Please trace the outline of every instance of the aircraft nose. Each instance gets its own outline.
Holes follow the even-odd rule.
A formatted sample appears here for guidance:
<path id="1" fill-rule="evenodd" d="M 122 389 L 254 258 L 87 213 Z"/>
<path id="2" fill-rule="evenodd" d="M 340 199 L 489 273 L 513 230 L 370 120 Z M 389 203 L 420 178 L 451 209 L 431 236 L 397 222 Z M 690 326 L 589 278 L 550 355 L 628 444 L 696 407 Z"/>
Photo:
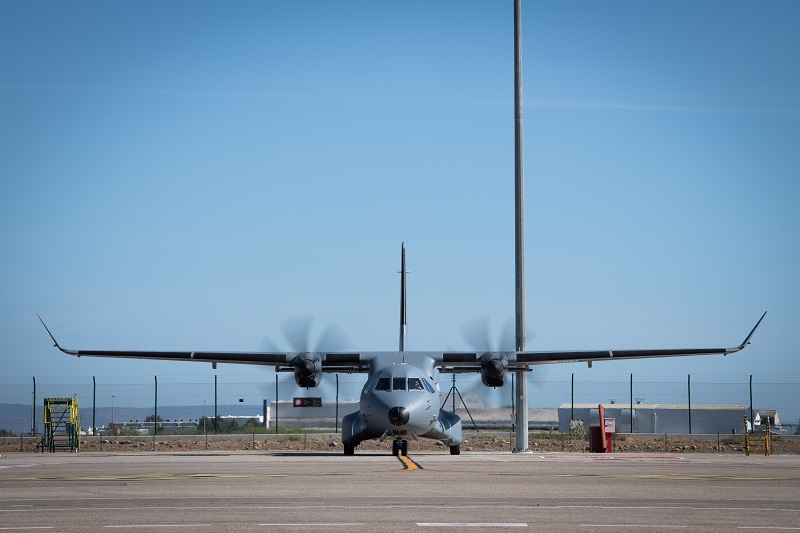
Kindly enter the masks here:
<path id="1" fill-rule="evenodd" d="M 395 426 L 402 426 L 408 423 L 410 416 L 410 412 L 404 407 L 397 407 L 393 407 L 389 410 L 388 417 L 391 424 Z"/>

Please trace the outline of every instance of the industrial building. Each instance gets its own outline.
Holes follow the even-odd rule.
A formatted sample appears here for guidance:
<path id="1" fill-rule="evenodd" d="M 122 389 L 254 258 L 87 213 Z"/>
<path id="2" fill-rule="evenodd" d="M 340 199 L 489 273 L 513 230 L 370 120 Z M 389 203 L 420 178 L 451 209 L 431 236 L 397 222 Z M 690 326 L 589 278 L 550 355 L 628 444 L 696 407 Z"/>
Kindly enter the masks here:
<path id="1" fill-rule="evenodd" d="M 680 404 L 634 404 L 632 409 L 630 405 L 618 404 L 603 404 L 606 418 L 613 418 L 616 422 L 616 431 L 620 433 L 721 434 L 744 433 L 744 417 L 749 415 L 749 407 L 742 405 L 694 405 Z M 570 419 L 583 420 L 586 427 L 599 424 L 598 404 L 567 404 L 562 405 L 558 410 L 560 432 L 568 432 Z"/>

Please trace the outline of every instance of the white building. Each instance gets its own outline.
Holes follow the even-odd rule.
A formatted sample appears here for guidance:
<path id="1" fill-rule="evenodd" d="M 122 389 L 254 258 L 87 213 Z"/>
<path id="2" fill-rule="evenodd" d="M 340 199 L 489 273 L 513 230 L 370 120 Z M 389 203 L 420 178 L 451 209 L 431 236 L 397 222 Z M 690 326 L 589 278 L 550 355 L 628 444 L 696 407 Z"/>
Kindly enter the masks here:
<path id="1" fill-rule="evenodd" d="M 615 419 L 617 433 L 655 433 L 686 434 L 690 433 L 690 412 L 688 404 L 634 404 L 632 410 L 630 404 L 603 404 L 605 417 Z M 691 434 L 742 434 L 744 430 L 744 417 L 749 414 L 749 407 L 740 405 L 691 405 Z M 585 426 L 599 425 L 599 412 L 597 404 L 573 404 L 566 403 L 558 409 L 559 417 L 559 432 L 569 432 L 569 422 L 571 418 L 584 421 Z"/>

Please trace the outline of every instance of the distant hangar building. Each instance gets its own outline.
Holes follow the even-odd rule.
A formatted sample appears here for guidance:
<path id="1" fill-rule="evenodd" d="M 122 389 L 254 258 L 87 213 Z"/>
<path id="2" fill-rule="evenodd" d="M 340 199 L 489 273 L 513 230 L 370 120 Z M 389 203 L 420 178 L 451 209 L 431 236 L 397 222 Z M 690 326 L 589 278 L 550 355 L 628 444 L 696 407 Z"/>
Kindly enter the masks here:
<path id="1" fill-rule="evenodd" d="M 634 404 L 632 410 L 630 405 L 617 404 L 603 404 L 605 417 L 615 419 L 616 431 L 622 433 L 689 434 L 689 406 L 685 404 Z M 691 434 L 742 434 L 744 430 L 744 418 L 748 413 L 749 407 L 741 405 L 691 405 Z M 569 432 L 570 419 L 583 420 L 586 427 L 599 424 L 598 404 L 571 404 L 567 403 L 558 408 L 559 424 L 559 432 Z"/>

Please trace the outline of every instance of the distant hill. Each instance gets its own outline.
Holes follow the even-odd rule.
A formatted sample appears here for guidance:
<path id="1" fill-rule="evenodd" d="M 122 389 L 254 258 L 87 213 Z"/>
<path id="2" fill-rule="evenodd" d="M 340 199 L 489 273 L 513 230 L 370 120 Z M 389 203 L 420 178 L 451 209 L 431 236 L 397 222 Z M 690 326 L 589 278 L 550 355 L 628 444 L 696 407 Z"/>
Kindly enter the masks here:
<path id="1" fill-rule="evenodd" d="M 32 409 L 31 405 L 15 404 L 0 404 L 0 429 L 4 429 L 17 435 L 30 432 L 33 419 Z M 204 416 L 214 417 L 214 405 L 205 407 L 201 406 L 158 406 L 158 416 L 165 420 L 197 420 Z M 152 407 L 141 408 L 137 407 L 115 407 L 114 412 L 114 420 L 118 422 L 143 421 L 154 414 Z M 251 416 L 255 417 L 262 414 L 263 406 L 258 406 L 241 404 L 219 405 L 216 412 L 221 415 Z M 94 414 L 97 427 L 106 426 L 112 421 L 112 409 L 108 407 L 98 407 Z M 82 428 L 88 428 L 92 426 L 93 409 L 81 406 L 80 415 Z M 43 427 L 43 405 L 37 405 L 35 414 L 36 420 L 37 432 L 41 432 Z"/>
<path id="2" fill-rule="evenodd" d="M 18 404 L 0 404 L 0 427 L 17 435 L 30 432 L 32 423 L 32 409 L 30 405 Z M 301 419 L 308 420 L 335 419 L 335 404 L 327 401 L 320 407 L 293 407 L 291 401 L 281 401 L 279 408 L 279 419 L 287 421 Z M 214 417 L 214 405 L 198 406 L 158 406 L 158 416 L 164 420 L 196 421 L 205 416 Z M 217 414 L 221 416 L 258 417 L 263 413 L 263 405 L 238 403 L 217 406 Z M 123 407 L 114 408 L 113 418 L 116 422 L 143 421 L 154 414 L 153 407 Z M 98 407 L 94 413 L 95 421 L 98 428 L 108 426 L 112 419 L 112 409 L 108 407 Z M 92 427 L 93 409 L 84 405 L 80 409 L 81 427 L 85 429 Z M 339 403 L 339 418 L 358 408 L 355 402 Z M 37 432 L 43 432 L 43 405 L 37 405 L 35 413 Z M 271 414 L 271 419 L 274 419 L 274 410 Z"/>

